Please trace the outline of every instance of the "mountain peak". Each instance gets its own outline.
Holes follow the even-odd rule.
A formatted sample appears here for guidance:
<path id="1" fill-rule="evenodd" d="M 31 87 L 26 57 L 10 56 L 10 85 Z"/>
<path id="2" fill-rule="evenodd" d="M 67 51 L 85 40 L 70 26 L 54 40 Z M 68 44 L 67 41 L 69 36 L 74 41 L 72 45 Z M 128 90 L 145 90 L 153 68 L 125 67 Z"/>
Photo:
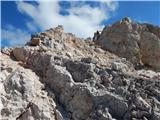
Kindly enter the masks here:
<path id="1" fill-rule="evenodd" d="M 131 18 L 127 17 L 125 17 L 121 20 L 124 21 L 126 21 L 130 23 L 132 22 Z"/>
<path id="2" fill-rule="evenodd" d="M 30 120 L 32 119 L 47 120 L 51 119 L 56 120 L 110 120 L 115 119 L 119 120 L 140 119 L 160 120 L 160 116 L 159 112 L 160 108 L 159 101 L 160 103 L 160 85 L 160 72 L 156 71 L 160 69 L 160 40 L 158 33 L 160 28 L 133 23 L 126 17 L 119 22 L 110 26 L 106 26 L 102 32 L 97 31 L 94 36 L 94 40 L 86 39 L 81 39 L 70 33 L 65 33 L 61 25 L 47 30 L 43 32 L 32 35 L 31 39 L 25 46 L 7 49 L 2 49 L 0 54 L 1 62 L 0 85 L 0 119 L 5 119 Z"/>

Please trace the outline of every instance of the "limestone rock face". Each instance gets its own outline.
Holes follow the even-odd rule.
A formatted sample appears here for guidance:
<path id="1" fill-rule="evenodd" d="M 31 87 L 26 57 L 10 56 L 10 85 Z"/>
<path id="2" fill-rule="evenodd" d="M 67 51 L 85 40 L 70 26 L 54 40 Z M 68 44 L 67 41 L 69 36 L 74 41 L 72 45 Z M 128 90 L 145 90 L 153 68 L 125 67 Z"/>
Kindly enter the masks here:
<path id="1" fill-rule="evenodd" d="M 117 22 L 110 26 L 106 26 L 103 30 L 99 37 L 95 42 L 99 44 L 102 48 L 110 51 L 122 57 L 124 57 L 136 65 L 142 62 L 147 65 L 150 66 L 155 69 L 159 69 L 160 70 L 160 45 L 160 28 L 149 24 L 140 24 L 133 22 L 132 22 L 130 18 L 123 18 L 123 19 Z"/>
<path id="2" fill-rule="evenodd" d="M 39 81 L 39 77 L 33 72 L 29 69 L 25 69 L 22 67 L 16 64 L 12 61 L 11 60 L 7 62 L 10 62 L 11 64 L 15 64 L 14 66 L 9 66 L 13 69 L 11 70 L 13 71 L 8 71 L 8 75 L 5 79 L 1 79 L 0 84 L 1 88 L 0 93 L 0 102 L 1 100 L 0 111 L 1 111 L 0 118 L 9 120 L 10 119 L 28 120 L 41 119 L 55 119 L 55 111 L 54 113 L 55 107 L 55 103 L 52 99 L 52 98 L 47 96 L 47 92 L 42 89 L 44 89 L 44 85 Z M 1 75 L 3 75 L 5 70 L 7 70 L 7 66 L 3 68 Z M 14 68 L 11 67 L 16 67 Z"/>
<path id="3" fill-rule="evenodd" d="M 44 32 L 32 35 L 31 40 L 25 46 L 21 47 L 6 49 L 2 49 L 0 53 L 1 68 L 0 77 L 0 119 L 5 120 L 113 120 L 115 119 L 120 120 L 141 119 L 148 120 L 159 120 L 160 116 L 160 73 L 152 70 L 143 66 L 139 67 L 139 69 L 135 68 L 133 63 L 124 58 L 119 57 L 112 53 L 103 49 L 95 42 L 99 41 L 92 41 L 88 39 L 81 39 L 70 33 L 63 33 L 63 26 L 57 26 L 59 27 L 49 29 Z M 121 55 L 124 51 L 125 48 L 127 56 L 131 54 L 130 59 L 136 62 L 142 60 L 144 63 L 154 67 L 159 67 L 159 63 L 157 66 L 158 44 L 154 48 L 149 41 L 152 38 L 154 38 L 155 45 L 159 39 L 157 33 L 157 29 L 153 29 L 154 27 L 150 26 L 139 28 L 140 29 L 148 28 L 148 33 L 144 32 L 140 35 L 137 32 L 133 33 L 133 28 L 138 26 L 133 26 L 131 20 L 126 18 L 120 22 L 112 26 L 119 29 L 106 28 L 105 31 L 113 31 L 106 34 L 110 36 L 114 42 L 109 41 L 107 45 L 111 44 L 115 46 L 111 49 L 115 52 L 119 50 Z M 138 53 L 136 57 L 134 52 L 130 51 L 133 47 L 141 51 L 139 55 Z M 151 61 L 146 55 L 153 55 L 155 59 Z M 128 35 L 133 41 L 125 41 Z M 102 31 L 101 37 L 106 35 Z M 117 44 L 124 45 L 124 49 L 120 46 Z M 150 48 L 155 50 L 155 52 L 149 50 Z M 123 34 L 122 31 L 124 31 L 128 34 Z M 146 46 L 143 49 L 139 46 Z M 142 44 L 140 39 L 144 39 Z M 116 38 L 120 38 L 118 42 Z M 125 44 L 121 44 L 123 40 Z M 123 39 L 119 37 L 122 35 Z M 126 44 L 131 46 L 125 46 Z M 149 36 L 145 39 L 148 34 Z"/>
<path id="4" fill-rule="evenodd" d="M 140 50 L 142 57 L 142 59 L 143 63 L 148 65 L 154 68 L 159 69 L 160 69 L 160 37 L 156 36 L 155 34 L 148 32 L 143 32 L 141 36 L 142 38 L 142 42 L 140 44 L 141 48 Z M 160 35 L 160 32 L 159 33 Z"/>

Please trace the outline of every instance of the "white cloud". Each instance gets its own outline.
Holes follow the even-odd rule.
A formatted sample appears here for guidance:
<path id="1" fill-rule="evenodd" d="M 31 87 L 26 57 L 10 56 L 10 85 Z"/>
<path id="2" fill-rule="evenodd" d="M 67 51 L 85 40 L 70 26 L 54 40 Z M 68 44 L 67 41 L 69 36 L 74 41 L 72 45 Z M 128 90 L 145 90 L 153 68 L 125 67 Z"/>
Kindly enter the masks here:
<path id="1" fill-rule="evenodd" d="M 101 4 L 102 2 L 101 7 L 103 7 L 103 9 L 106 9 L 111 11 L 115 11 L 116 10 L 118 6 L 118 2 L 117 2 L 110 0 L 100 0 Z M 106 8 L 106 6 L 107 6 L 107 7 Z"/>
<path id="2" fill-rule="evenodd" d="M 43 30 L 53 27 L 55 27 L 58 25 L 63 25 L 65 29 L 65 32 L 71 32 L 79 36 L 80 37 L 87 37 L 92 36 L 95 31 L 104 27 L 101 23 L 104 20 L 106 20 L 110 18 L 110 12 L 114 12 L 118 6 L 118 3 L 116 2 L 109 1 L 103 0 L 101 0 L 99 1 L 100 5 L 95 7 L 91 7 L 90 5 L 85 3 L 84 1 L 80 2 L 69 2 L 71 5 L 71 7 L 65 10 L 70 14 L 64 15 L 60 14 L 60 9 L 64 9 L 66 8 L 62 8 L 59 4 L 58 1 L 42 1 L 38 2 L 37 1 L 38 5 L 34 5 L 30 3 L 24 2 L 17 2 L 17 7 L 20 12 L 26 14 L 32 18 L 32 21 L 30 21 L 26 24 L 29 29 L 32 30 L 37 27 Z"/>
<path id="3" fill-rule="evenodd" d="M 26 25 L 28 29 L 32 32 L 36 32 L 37 30 L 36 26 L 34 24 L 36 23 L 31 22 L 27 22 Z"/>
<path id="4" fill-rule="evenodd" d="M 27 40 L 28 42 L 30 38 L 30 34 L 27 32 L 37 32 L 37 28 L 39 31 L 39 29 L 43 31 L 47 29 L 55 27 L 59 25 L 63 25 L 65 30 L 65 32 L 70 32 L 76 34 L 77 36 L 86 38 L 87 37 L 92 37 L 94 32 L 98 30 L 100 30 L 105 26 L 101 24 L 102 21 L 107 20 L 111 17 L 111 13 L 115 12 L 118 6 L 118 3 L 114 1 L 114 2 L 106 0 L 93 1 L 91 2 L 96 2 L 99 4 L 96 6 L 92 6 L 84 1 L 66 1 L 70 4 L 70 8 L 65 8 L 60 5 L 58 1 L 44 0 L 46 1 L 40 1 L 36 3 L 38 4 L 34 4 L 27 2 L 16 2 L 18 11 L 26 15 L 32 19 L 27 19 L 25 24 L 28 29 L 28 31 L 23 30 L 15 27 L 11 25 L 6 26 L 5 29 L 1 29 L 2 40 L 6 40 L 9 45 L 12 46 L 22 45 L 26 43 Z M 65 15 L 60 14 L 60 10 L 64 10 L 69 13 Z"/>
<path id="5" fill-rule="evenodd" d="M 12 45 L 13 47 L 18 45 L 22 45 L 26 42 L 29 41 L 30 37 L 30 36 L 27 32 L 20 29 L 18 29 L 11 25 L 8 25 L 7 28 L 1 30 L 2 38 L 2 40 L 7 40 L 7 41 L 11 47 Z"/>

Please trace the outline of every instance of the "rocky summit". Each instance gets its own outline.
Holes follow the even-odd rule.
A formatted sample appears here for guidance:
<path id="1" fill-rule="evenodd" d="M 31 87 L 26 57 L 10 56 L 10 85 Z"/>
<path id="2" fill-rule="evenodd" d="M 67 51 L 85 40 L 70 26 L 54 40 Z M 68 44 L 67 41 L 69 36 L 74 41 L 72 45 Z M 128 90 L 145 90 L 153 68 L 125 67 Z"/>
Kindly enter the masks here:
<path id="1" fill-rule="evenodd" d="M 47 30 L 43 32 L 31 35 L 31 40 L 22 47 L 1 49 L 0 57 L 1 62 L 0 83 L 0 120 L 160 120 L 160 72 L 158 72 L 160 69 L 160 28 L 149 24 L 145 24 L 135 23 L 127 17 L 109 26 L 105 27 L 102 32 L 96 31 L 92 41 L 92 39 L 84 39 L 76 37 L 73 33 L 64 33 L 63 26 L 59 25 L 58 27 Z"/>
<path id="2" fill-rule="evenodd" d="M 109 50 L 109 51 L 114 53 L 120 56 L 121 57 L 125 57 L 135 65 L 139 64 L 138 65 L 142 63 L 154 69 L 160 70 L 160 28 L 156 26 L 154 26 L 150 24 L 139 24 L 134 22 L 133 23 L 131 19 L 126 17 L 110 26 L 106 26 L 103 30 L 101 34 L 95 35 L 97 36 L 95 40 L 96 43 L 100 45 L 103 49 Z"/>

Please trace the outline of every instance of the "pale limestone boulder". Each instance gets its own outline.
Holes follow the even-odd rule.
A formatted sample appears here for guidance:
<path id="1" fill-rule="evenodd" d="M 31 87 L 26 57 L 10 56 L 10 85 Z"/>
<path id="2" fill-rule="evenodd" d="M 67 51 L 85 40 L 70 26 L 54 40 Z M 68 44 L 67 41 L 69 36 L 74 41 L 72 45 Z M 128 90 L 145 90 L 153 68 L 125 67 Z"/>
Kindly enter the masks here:
<path id="1" fill-rule="evenodd" d="M 124 19 L 116 23 L 111 26 L 105 27 L 102 32 L 99 38 L 96 42 L 96 43 L 100 45 L 103 49 L 108 50 L 122 57 L 124 57 L 133 62 L 134 63 L 138 63 L 140 60 L 140 55 L 139 53 L 140 49 L 138 43 L 140 39 L 140 36 L 133 27 L 132 22 L 129 20 Z"/>
<path id="2" fill-rule="evenodd" d="M 128 61 L 124 58 L 120 59 L 116 59 L 111 62 L 111 68 L 114 70 L 119 71 L 125 73 L 131 71 L 135 70 L 134 69 L 133 65 Z"/>
<path id="3" fill-rule="evenodd" d="M 35 52 L 39 50 L 39 46 L 35 47 L 26 46 L 19 48 L 14 48 L 13 50 L 13 54 L 16 59 L 16 60 L 26 62 L 27 61 L 30 56 L 31 58 L 31 55 Z"/>
<path id="4" fill-rule="evenodd" d="M 147 65 L 158 70 L 160 70 L 160 38 L 154 34 L 149 32 L 143 32 L 141 35 L 140 48 L 141 48 L 140 50 L 142 58 L 142 62 Z"/>
<path id="5" fill-rule="evenodd" d="M 0 98 L 0 103 L 2 103 L 0 107 L 1 111 L 0 118 L 5 119 L 18 119 L 22 120 L 39 119 L 48 119 L 48 120 L 54 117 L 54 108 L 52 108 L 51 109 L 50 104 L 54 104 L 54 102 L 48 98 L 46 93 L 42 93 L 41 89 L 43 88 L 43 85 L 40 83 L 39 78 L 37 75 L 30 70 L 25 69 L 21 67 L 14 71 L 13 71 L 11 75 L 5 79 L 4 85 L 5 91 L 6 92 L 0 93 L 2 95 Z"/>
<path id="6" fill-rule="evenodd" d="M 158 26 L 154 26 L 149 24 L 140 24 L 133 22 L 128 18 L 125 18 L 117 22 L 110 26 L 106 26 L 103 30 L 99 38 L 94 42 L 98 44 L 104 49 L 114 53 L 121 57 L 125 57 L 126 58 L 134 64 L 135 66 L 142 63 L 154 69 L 159 70 L 160 70 L 160 40 L 159 36 L 160 32 L 160 28 Z"/>
<path id="7" fill-rule="evenodd" d="M 41 40 L 42 39 L 38 38 L 34 37 L 36 38 L 32 38 L 30 42 L 30 45 L 33 46 L 37 46 L 41 44 Z"/>

